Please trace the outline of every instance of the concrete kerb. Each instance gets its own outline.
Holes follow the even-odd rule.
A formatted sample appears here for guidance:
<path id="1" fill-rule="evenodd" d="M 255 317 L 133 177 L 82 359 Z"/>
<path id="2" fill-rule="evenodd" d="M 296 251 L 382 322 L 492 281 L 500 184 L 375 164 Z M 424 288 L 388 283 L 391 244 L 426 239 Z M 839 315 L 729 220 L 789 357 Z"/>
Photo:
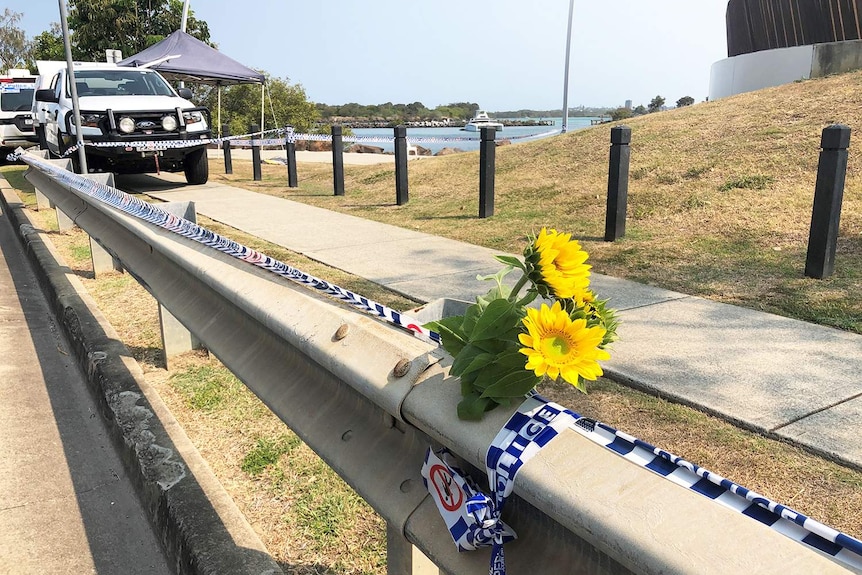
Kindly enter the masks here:
<path id="1" fill-rule="evenodd" d="M 19 233 L 25 252 L 34 265 L 35 272 L 73 348 L 74 354 L 90 385 L 128 472 L 167 556 L 179 574 L 224 573 L 258 575 L 283 573 L 157 393 L 146 381 L 139 366 L 76 277 L 69 273 L 48 239 L 29 218 L 21 203 L 4 178 L 0 177 L 0 200 Z"/>

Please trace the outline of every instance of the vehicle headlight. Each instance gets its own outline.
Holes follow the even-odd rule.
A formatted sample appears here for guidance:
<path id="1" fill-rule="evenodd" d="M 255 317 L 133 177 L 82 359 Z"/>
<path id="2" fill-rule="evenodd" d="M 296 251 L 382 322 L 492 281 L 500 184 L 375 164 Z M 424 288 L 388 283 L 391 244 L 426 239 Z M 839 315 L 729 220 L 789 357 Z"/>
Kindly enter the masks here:
<path id="1" fill-rule="evenodd" d="M 170 115 L 162 117 L 161 122 L 162 128 L 166 131 L 170 132 L 176 130 L 178 125 L 176 118 Z"/>
<path id="2" fill-rule="evenodd" d="M 98 128 L 100 121 L 104 118 L 104 114 L 89 113 L 85 113 L 81 115 L 81 121 L 82 127 L 94 127 Z"/>
<path id="3" fill-rule="evenodd" d="M 186 124 L 194 123 L 198 123 L 203 121 L 203 116 L 201 112 L 184 112 L 183 114 L 184 120 Z"/>
<path id="4" fill-rule="evenodd" d="M 135 129 L 135 122 L 132 118 L 128 117 L 121 117 L 118 123 L 118 127 L 121 132 L 128 134 L 133 133 Z"/>

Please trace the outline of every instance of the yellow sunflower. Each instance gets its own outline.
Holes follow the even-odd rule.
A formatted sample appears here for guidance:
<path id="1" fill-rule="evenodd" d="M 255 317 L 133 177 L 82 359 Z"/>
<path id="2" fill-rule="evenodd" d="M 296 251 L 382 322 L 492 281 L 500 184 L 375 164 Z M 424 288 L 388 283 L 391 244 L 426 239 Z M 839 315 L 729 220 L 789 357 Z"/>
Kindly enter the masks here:
<path id="1" fill-rule="evenodd" d="M 526 260 L 538 274 L 536 283 L 542 296 L 552 295 L 560 299 L 572 298 L 583 301 L 583 295 L 588 289 L 591 266 L 585 263 L 588 256 L 577 241 L 571 239 L 571 234 L 559 233 L 554 229 L 543 228 L 528 250 Z"/>
<path id="2" fill-rule="evenodd" d="M 602 326 L 587 327 L 586 320 L 580 319 L 572 320 L 561 307 L 559 302 L 555 302 L 550 309 L 543 303 L 540 309 L 528 308 L 527 315 L 522 321 L 528 332 L 519 334 L 519 342 L 526 347 L 518 350 L 528 358 L 525 369 L 534 371 L 538 377 L 546 375 L 553 379 L 561 377 L 566 381 L 577 386 L 580 377 L 587 380 L 594 380 L 604 373 L 597 361 L 610 359 L 609 353 L 599 348 L 606 331 Z"/>

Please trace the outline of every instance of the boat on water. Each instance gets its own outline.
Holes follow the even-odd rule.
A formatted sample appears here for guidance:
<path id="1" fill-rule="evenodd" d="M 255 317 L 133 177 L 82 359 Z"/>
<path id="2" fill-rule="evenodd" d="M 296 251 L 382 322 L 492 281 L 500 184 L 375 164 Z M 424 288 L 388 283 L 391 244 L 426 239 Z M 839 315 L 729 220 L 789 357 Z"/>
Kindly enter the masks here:
<path id="1" fill-rule="evenodd" d="M 492 127 L 499 131 L 503 130 L 504 124 L 494 121 L 488 116 L 487 112 L 479 110 L 471 120 L 465 125 L 464 130 L 471 132 L 479 132 L 484 127 Z"/>

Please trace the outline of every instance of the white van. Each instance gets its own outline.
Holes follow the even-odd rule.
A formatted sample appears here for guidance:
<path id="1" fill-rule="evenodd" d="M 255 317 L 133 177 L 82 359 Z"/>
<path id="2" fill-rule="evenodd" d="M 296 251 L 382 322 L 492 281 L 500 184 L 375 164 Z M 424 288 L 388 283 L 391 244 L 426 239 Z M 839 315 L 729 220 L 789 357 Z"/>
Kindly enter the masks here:
<path id="1" fill-rule="evenodd" d="M 0 159 L 5 159 L 6 155 L 19 147 L 24 148 L 34 146 L 38 141 L 35 133 L 33 116 L 31 111 L 37 78 L 25 69 L 10 69 L 6 75 L 0 75 Z"/>

